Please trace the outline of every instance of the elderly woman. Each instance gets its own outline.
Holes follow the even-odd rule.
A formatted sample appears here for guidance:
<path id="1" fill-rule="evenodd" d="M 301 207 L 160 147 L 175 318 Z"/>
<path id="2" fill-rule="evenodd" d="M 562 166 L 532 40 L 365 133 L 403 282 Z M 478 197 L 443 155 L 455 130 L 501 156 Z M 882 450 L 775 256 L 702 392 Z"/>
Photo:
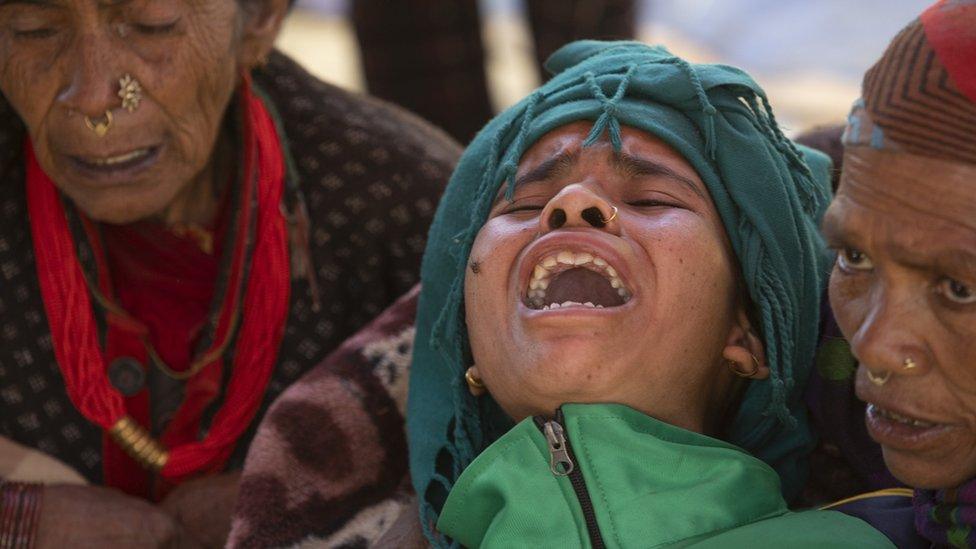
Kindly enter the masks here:
<path id="1" fill-rule="evenodd" d="M 548 61 L 555 78 L 487 126 L 464 153 L 436 216 L 425 257 L 407 416 L 412 480 L 419 500 L 421 523 L 428 540 L 439 547 L 455 541 L 465 546 L 642 547 L 696 543 L 714 546 L 890 547 L 890 541 L 865 523 L 832 511 L 789 512 L 786 502 L 801 488 L 812 439 L 799 397 L 812 365 L 825 258 L 815 227 L 830 191 L 825 157 L 800 151 L 780 133 L 761 89 L 745 74 L 729 67 L 689 64 L 664 50 L 633 43 L 578 42 L 560 50 Z"/>
<path id="2" fill-rule="evenodd" d="M 838 193 L 825 218 L 824 230 L 830 244 L 838 253 L 830 284 L 831 301 L 839 325 L 860 365 L 856 375 L 856 395 L 868 404 L 863 412 L 869 435 L 880 444 L 887 467 L 900 480 L 915 488 L 913 499 L 901 498 L 902 509 L 902 520 L 886 522 L 904 538 L 900 545 L 976 547 L 976 316 L 976 224 L 976 130 L 976 3 L 941 1 L 906 27 L 864 78 L 862 99 L 856 104 L 846 132 L 844 169 Z M 874 514 L 862 504 L 857 513 L 883 524 L 884 502 L 875 500 Z"/>
<path id="3" fill-rule="evenodd" d="M 62 0 L 54 2 L 0 2 L 0 274 L 0 437 L 50 455 L 91 482 L 160 502 L 166 510 L 103 488 L 3 484 L 2 544 L 14 533 L 22 540 L 36 527 L 39 543 L 148 544 L 173 535 L 179 518 L 192 538 L 225 528 L 237 484 L 233 474 L 249 444 L 251 426 L 271 400 L 347 336 L 415 283 L 429 216 L 458 151 L 445 136 L 397 109 L 323 85 L 271 48 L 289 4 L 286 0 L 164 0 L 121 2 Z M 223 544 L 219 535 L 199 541 Z"/>

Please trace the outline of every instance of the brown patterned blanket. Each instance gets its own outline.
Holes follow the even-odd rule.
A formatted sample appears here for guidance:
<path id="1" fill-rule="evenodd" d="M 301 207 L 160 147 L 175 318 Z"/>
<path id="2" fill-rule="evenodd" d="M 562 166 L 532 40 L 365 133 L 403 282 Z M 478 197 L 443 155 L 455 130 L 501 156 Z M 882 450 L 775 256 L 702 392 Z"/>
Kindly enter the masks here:
<path id="1" fill-rule="evenodd" d="M 229 545 L 236 548 L 297 546 L 306 547 L 369 547 L 379 539 L 411 500 L 404 421 L 409 366 L 419 285 L 404 296 L 276 399 L 257 431 L 246 460 Z"/>

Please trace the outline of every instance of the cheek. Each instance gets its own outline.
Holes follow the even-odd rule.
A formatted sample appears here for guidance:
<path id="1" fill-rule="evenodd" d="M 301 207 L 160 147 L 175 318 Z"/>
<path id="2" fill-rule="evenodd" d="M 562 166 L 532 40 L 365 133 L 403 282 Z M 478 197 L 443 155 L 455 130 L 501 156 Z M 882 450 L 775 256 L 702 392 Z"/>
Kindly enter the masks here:
<path id="1" fill-rule="evenodd" d="M 52 70 L 54 44 L 33 48 L 14 47 L 7 31 L 0 35 L 0 91 L 14 109 L 33 135 L 42 124 L 44 115 L 52 104 L 59 88 L 59 82 L 55 76 L 56 72 Z"/>
<path id="2" fill-rule="evenodd" d="M 850 340 L 858 329 L 864 316 L 865 300 L 869 298 L 869 286 L 867 281 L 862 279 L 864 275 L 848 275 L 842 272 L 835 266 L 831 275 L 829 283 L 829 295 L 831 307 L 839 328 L 845 337 Z"/>
<path id="3" fill-rule="evenodd" d="M 189 159 L 197 157 L 210 150 L 210 146 L 218 133 L 228 102 L 237 84 L 236 41 L 233 18 L 223 14 L 211 21 L 202 20 L 203 14 L 198 14 L 188 23 L 186 36 L 172 52 L 160 57 L 153 64 L 150 83 L 146 88 L 163 110 L 182 154 Z"/>
<path id="4" fill-rule="evenodd" d="M 685 308 L 714 305 L 718 306 L 731 300 L 734 290 L 735 265 L 731 252 L 725 243 L 724 232 L 696 215 L 684 212 L 646 231 L 641 239 L 653 264 L 657 281 L 659 298 Z"/>

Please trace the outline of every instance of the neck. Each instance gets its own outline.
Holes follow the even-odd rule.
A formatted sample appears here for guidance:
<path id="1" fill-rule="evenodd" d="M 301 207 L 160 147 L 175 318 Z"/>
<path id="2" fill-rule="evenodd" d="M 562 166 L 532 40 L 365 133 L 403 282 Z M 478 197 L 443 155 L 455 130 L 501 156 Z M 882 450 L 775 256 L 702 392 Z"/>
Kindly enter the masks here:
<path id="1" fill-rule="evenodd" d="M 203 170 L 179 192 L 173 201 L 155 218 L 168 227 L 209 226 L 215 221 L 219 208 L 220 194 L 231 172 L 231 138 L 222 131 L 217 140 L 211 159 Z"/>

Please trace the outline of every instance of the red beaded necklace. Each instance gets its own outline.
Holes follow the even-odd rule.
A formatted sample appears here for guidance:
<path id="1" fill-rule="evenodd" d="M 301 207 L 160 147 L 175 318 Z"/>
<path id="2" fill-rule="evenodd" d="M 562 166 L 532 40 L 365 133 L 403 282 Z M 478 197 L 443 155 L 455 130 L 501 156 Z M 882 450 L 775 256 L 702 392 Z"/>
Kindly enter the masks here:
<path id="1" fill-rule="evenodd" d="M 87 284 L 58 191 L 38 164 L 29 141 L 25 146 L 27 161 L 27 202 L 40 287 L 51 333 L 54 352 L 72 403 L 89 420 L 102 427 L 117 445 L 145 468 L 159 471 L 165 480 L 175 482 L 194 474 L 220 470 L 232 452 L 237 440 L 255 416 L 273 370 L 287 317 L 290 281 L 286 223 L 280 208 L 286 175 L 279 137 L 267 109 L 251 90 L 250 78 L 245 77 L 239 93 L 243 122 L 243 160 L 240 221 L 246 228 L 255 214 L 249 206 L 256 198 L 255 243 L 242 303 L 225 303 L 224 308 L 233 313 L 218 325 L 218 339 L 225 339 L 237 328 L 234 360 L 224 400 L 204 438 L 169 447 L 153 438 L 127 411 L 125 399 L 110 383 Z M 237 263 L 237 284 L 243 284 L 246 232 L 235 245 L 233 261 Z M 237 300 L 242 292 L 227 291 L 228 301 Z M 188 404 L 184 402 L 174 421 Z"/>

